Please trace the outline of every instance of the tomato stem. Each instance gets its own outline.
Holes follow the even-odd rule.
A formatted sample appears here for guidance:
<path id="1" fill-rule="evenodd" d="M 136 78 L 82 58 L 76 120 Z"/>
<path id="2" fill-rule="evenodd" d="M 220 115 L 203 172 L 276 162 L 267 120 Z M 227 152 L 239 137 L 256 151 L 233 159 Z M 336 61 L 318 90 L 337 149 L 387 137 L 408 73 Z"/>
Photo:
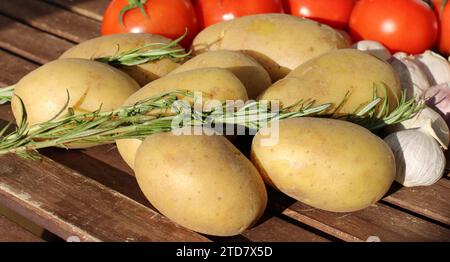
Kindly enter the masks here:
<path id="1" fill-rule="evenodd" d="M 447 0 L 443 0 L 441 4 L 440 10 L 440 14 L 441 16 L 447 3 Z"/>
<path id="2" fill-rule="evenodd" d="M 139 8 L 142 14 L 146 17 L 148 16 L 145 10 L 144 5 L 146 4 L 147 0 L 126 0 L 128 1 L 128 5 L 125 6 L 120 12 L 119 17 L 119 21 L 121 25 L 121 26 L 125 27 L 123 19 L 124 19 L 124 15 L 129 11 L 136 8 Z"/>

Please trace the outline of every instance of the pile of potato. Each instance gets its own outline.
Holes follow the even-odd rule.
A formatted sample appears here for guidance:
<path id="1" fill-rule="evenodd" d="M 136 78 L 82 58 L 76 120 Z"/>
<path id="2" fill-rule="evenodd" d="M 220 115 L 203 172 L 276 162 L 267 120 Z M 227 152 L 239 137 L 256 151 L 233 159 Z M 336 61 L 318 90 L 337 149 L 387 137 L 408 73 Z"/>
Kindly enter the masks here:
<path id="1" fill-rule="evenodd" d="M 98 110 L 107 111 L 173 89 L 182 89 L 204 92 L 204 98 L 222 100 L 277 99 L 286 107 L 302 99 L 314 99 L 316 104 L 333 103 L 333 109 L 351 92 L 347 103 L 338 110 L 337 114 L 350 114 L 359 106 L 373 99 L 373 83 L 383 83 L 387 86 L 392 108 L 396 106 L 395 97 L 400 95 L 400 82 L 390 64 L 361 51 L 350 49 L 350 44 L 341 34 L 330 27 L 309 20 L 281 14 L 270 14 L 245 17 L 208 27 L 195 38 L 192 48 L 194 56 L 182 65 L 166 59 L 142 65 L 118 69 L 89 59 L 129 50 L 151 43 L 170 42 L 163 37 L 143 34 L 129 34 L 100 37 L 78 45 L 64 53 L 60 59 L 45 65 L 26 76 L 17 85 L 15 94 L 21 97 L 28 113 L 28 122 L 35 125 L 58 115 L 66 102 L 77 112 Z M 229 236 L 239 234 L 253 225 L 263 215 L 267 202 L 266 184 L 299 201 L 320 209 L 336 212 L 348 212 L 363 209 L 380 200 L 390 188 L 396 172 L 394 156 L 383 140 L 360 126 L 339 120 L 318 118 L 299 118 L 279 121 L 280 138 L 278 144 L 267 146 L 261 142 L 271 131 L 263 129 L 253 139 L 250 158 L 243 154 L 225 136 L 177 136 L 171 133 L 154 134 L 143 141 L 133 139 L 116 141 L 120 154 L 135 172 L 137 180 L 145 196 L 161 213 L 182 226 L 201 233 L 220 236 Z M 11 105 L 18 122 L 22 115 L 18 100 L 14 99 Z M 93 145 L 74 145 L 74 147 L 84 147 Z M 380 89 L 379 96 L 384 97 Z"/>

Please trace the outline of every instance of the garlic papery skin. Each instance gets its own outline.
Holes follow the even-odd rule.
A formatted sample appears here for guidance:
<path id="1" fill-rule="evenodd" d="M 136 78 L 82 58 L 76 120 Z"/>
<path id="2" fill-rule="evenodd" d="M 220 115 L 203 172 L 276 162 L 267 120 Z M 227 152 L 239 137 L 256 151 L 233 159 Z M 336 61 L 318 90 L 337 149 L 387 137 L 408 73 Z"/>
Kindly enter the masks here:
<path id="1" fill-rule="evenodd" d="M 352 48 L 355 49 L 366 52 L 382 60 L 387 61 L 392 57 L 391 53 L 380 43 L 375 41 L 369 40 L 363 40 L 353 44 Z"/>
<path id="2" fill-rule="evenodd" d="M 428 107 L 424 107 L 423 109 L 412 118 L 395 125 L 390 126 L 386 128 L 386 132 L 392 133 L 405 130 L 417 130 L 425 133 L 433 137 L 440 145 L 443 149 L 447 150 L 450 143 L 450 131 L 444 119 L 437 112 L 432 109 Z"/>
<path id="3" fill-rule="evenodd" d="M 428 50 L 422 54 L 417 56 L 416 57 L 422 69 L 426 74 L 430 83 L 432 86 L 442 84 L 450 81 L 450 63 L 443 57 L 438 54 Z"/>
<path id="4" fill-rule="evenodd" d="M 431 136 L 416 130 L 406 130 L 404 131 L 396 132 L 386 137 L 384 140 L 390 147 L 394 153 L 396 164 L 396 176 L 395 180 L 399 183 L 407 187 L 422 186 L 429 186 L 435 183 L 441 179 L 444 173 L 446 162 L 445 156 L 438 143 Z"/>
<path id="5" fill-rule="evenodd" d="M 443 84 L 431 87 L 425 92 L 424 99 L 426 102 L 426 104 L 440 114 L 446 122 L 449 127 L 450 125 L 450 83 L 446 84 Z"/>
<path id="6" fill-rule="evenodd" d="M 402 89 L 406 90 L 406 94 L 408 99 L 415 97 L 418 101 L 422 97 L 425 91 L 431 86 L 426 74 L 421 68 L 415 58 L 404 53 L 396 53 L 388 61 L 396 72 L 399 77 L 401 84 Z"/>

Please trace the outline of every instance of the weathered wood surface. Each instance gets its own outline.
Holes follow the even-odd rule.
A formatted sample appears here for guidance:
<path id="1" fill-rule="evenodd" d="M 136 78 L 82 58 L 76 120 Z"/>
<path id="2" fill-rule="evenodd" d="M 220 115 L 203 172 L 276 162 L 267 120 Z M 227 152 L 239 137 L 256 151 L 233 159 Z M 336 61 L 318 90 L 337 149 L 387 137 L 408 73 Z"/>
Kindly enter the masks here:
<path id="1" fill-rule="evenodd" d="M 107 6 L 110 2 L 110 0 L 45 0 L 48 2 L 58 5 L 74 12 L 96 20 L 101 21 L 105 10 Z"/>
<path id="2" fill-rule="evenodd" d="M 0 242 L 43 242 L 43 240 L 30 232 L 24 229 L 4 216 L 0 214 Z"/>
<path id="3" fill-rule="evenodd" d="M 100 29 L 100 24 L 99 22 L 60 8 L 50 4 L 41 1 L 31 0 L 4 0 L 0 2 L 0 13 L 46 32 L 65 38 L 74 42 L 81 42 L 96 37 Z"/>
<path id="4" fill-rule="evenodd" d="M 345 241 L 366 241 L 372 237 L 375 237 L 381 241 L 450 241 L 450 229 L 398 210 L 379 203 L 360 211 L 352 213 L 334 213 L 318 210 L 301 203 L 297 202 L 288 206 L 282 205 L 277 201 L 271 201 L 272 208 L 281 210 L 284 215 L 334 236 Z"/>
<path id="5" fill-rule="evenodd" d="M 207 239 L 195 233 L 179 227 L 158 213 L 131 199 L 119 193 L 44 157 L 38 162 L 32 160 L 22 159 L 15 156 L 5 155 L 0 158 L 1 167 L 0 172 L 0 202 L 9 208 L 53 232 L 64 239 L 74 236 L 78 237 L 83 241 L 207 241 Z"/>
<path id="6" fill-rule="evenodd" d="M 44 155 L 56 161 L 45 158 L 41 165 L 11 156 L 3 156 L 0 162 L 6 169 L 0 172 L 0 200 L 63 238 L 77 233 L 85 240 L 182 240 L 209 240 L 200 235 L 178 227 L 154 211 L 139 189 L 131 171 L 121 159 L 113 145 L 108 145 L 86 150 L 67 151 L 59 149 L 42 150 Z M 383 241 L 450 241 L 449 224 L 449 206 L 445 200 L 450 197 L 449 180 L 445 178 L 431 187 L 411 188 L 395 188 L 383 201 L 363 211 L 349 214 L 338 214 L 313 209 L 273 191 L 268 211 L 258 225 L 238 237 L 227 240 L 233 241 L 245 240 L 252 241 L 324 241 L 340 239 L 347 241 L 365 241 L 370 237 L 376 237 Z M 24 75 L 37 67 L 54 59 L 77 42 L 97 36 L 99 32 L 101 16 L 109 0 L 77 0 L 13 1 L 0 1 L 0 49 L 0 65 L 4 73 L 0 74 L 0 86 L 14 84 Z M 3 104 L 0 108 L 0 119 L 11 121 L 12 117 L 9 106 Z M 36 173 L 41 180 L 26 184 L 20 183 L 28 181 Z M 109 218 L 106 223 L 95 229 L 99 218 Z M 10 170 L 20 170 L 20 175 L 12 176 Z M 91 199 L 89 194 L 96 197 L 90 201 L 96 205 L 81 200 Z M 106 232 L 107 226 L 115 229 Z M 127 227 L 123 221 L 131 222 Z M 219 241 L 227 239 L 211 238 Z"/>

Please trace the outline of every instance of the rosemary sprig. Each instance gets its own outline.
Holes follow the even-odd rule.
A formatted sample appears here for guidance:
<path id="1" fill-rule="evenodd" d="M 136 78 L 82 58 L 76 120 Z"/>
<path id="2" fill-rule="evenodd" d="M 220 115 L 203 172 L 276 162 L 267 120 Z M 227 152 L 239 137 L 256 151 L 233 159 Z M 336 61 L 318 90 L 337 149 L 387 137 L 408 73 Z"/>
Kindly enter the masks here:
<path id="1" fill-rule="evenodd" d="M 302 117 L 330 117 L 328 110 L 332 108 L 332 104 L 314 105 L 314 101 L 300 101 L 296 105 L 273 111 L 268 101 L 251 102 L 237 110 L 231 110 L 228 104 L 224 103 L 220 108 L 208 111 L 204 110 L 199 111 L 192 105 L 178 98 L 187 97 L 195 102 L 197 97 L 192 91 L 178 91 L 169 92 L 140 101 L 133 105 L 120 108 L 110 112 L 102 112 L 98 111 L 85 114 L 75 115 L 70 107 L 67 115 L 59 119 L 54 119 L 41 124 L 29 127 L 26 123 L 27 115 L 22 103 L 23 116 L 22 121 L 14 131 L 6 135 L 7 126 L 0 133 L 0 155 L 9 153 L 13 153 L 23 157 L 32 158 L 38 157 L 36 150 L 49 147 L 66 147 L 72 143 L 112 143 L 116 140 L 129 138 L 142 139 L 152 134 L 171 131 L 185 126 L 204 125 L 211 127 L 219 125 L 239 125 L 256 131 L 273 121 L 284 119 Z M 412 117 L 422 107 L 414 99 L 407 101 L 403 93 L 398 106 L 392 113 L 388 113 L 388 100 L 379 98 L 374 90 L 374 100 L 350 116 L 345 116 L 345 120 L 359 124 L 373 131 L 377 130 L 388 125 L 399 123 Z M 382 108 L 379 113 L 375 114 L 380 103 Z M 172 114 L 168 115 L 162 113 L 172 111 Z"/>
<path id="2" fill-rule="evenodd" d="M 134 66 L 156 61 L 167 58 L 177 61 L 182 61 L 190 56 L 191 51 L 187 52 L 182 48 L 178 47 L 178 45 L 186 36 L 188 32 L 186 31 L 184 35 L 169 43 L 156 43 L 148 44 L 138 48 L 120 53 L 110 56 L 95 58 L 93 60 L 111 65 L 111 66 L 118 67 Z M 11 101 L 14 91 L 14 85 L 6 88 L 0 88 L 0 105 Z"/>
<path id="3" fill-rule="evenodd" d="M 119 53 L 115 55 L 96 58 L 93 60 L 100 62 L 108 64 L 116 67 L 125 66 L 134 66 L 167 58 L 177 61 L 181 61 L 190 56 L 191 51 L 187 52 L 182 48 L 178 46 L 181 41 L 187 36 L 188 32 L 187 30 L 182 36 L 175 40 L 168 43 L 153 43 L 142 46 L 135 49 Z"/>
<path id="4" fill-rule="evenodd" d="M 13 95 L 15 86 L 11 86 L 3 88 L 0 88 L 0 104 L 4 104 L 11 101 L 11 99 Z"/>

